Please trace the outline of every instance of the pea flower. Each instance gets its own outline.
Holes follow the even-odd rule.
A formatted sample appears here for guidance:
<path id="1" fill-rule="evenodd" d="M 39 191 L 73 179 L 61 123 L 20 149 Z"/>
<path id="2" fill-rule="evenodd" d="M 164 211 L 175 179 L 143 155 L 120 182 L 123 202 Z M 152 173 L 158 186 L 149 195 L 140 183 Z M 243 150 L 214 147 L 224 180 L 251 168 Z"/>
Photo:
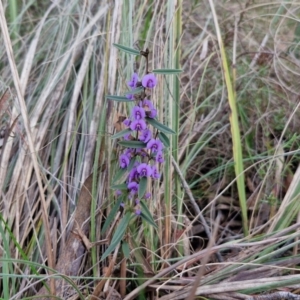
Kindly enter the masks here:
<path id="1" fill-rule="evenodd" d="M 128 182 L 131 182 L 135 180 L 138 180 L 139 176 L 139 172 L 138 174 L 137 169 L 135 166 L 129 173 L 128 178 Z"/>
<path id="2" fill-rule="evenodd" d="M 137 172 L 139 173 L 140 177 L 150 177 L 152 174 L 152 170 L 151 166 L 145 163 L 140 164 L 137 168 Z"/>
<path id="3" fill-rule="evenodd" d="M 132 94 L 126 94 L 126 98 L 130 100 L 134 100 L 134 95 Z"/>
<path id="4" fill-rule="evenodd" d="M 155 109 L 151 109 L 148 113 L 147 111 L 147 116 L 150 118 L 155 118 L 157 115 L 157 110 Z"/>
<path id="5" fill-rule="evenodd" d="M 162 150 L 163 149 L 163 145 L 160 140 L 156 139 L 151 139 L 147 144 L 147 149 L 149 149 L 153 152 L 158 152 Z"/>
<path id="6" fill-rule="evenodd" d="M 147 200 L 151 198 L 151 193 L 147 192 L 144 196 L 145 199 Z"/>
<path id="7" fill-rule="evenodd" d="M 129 119 L 125 119 L 123 122 L 124 125 L 128 127 L 130 126 L 131 122 L 131 120 Z"/>
<path id="8" fill-rule="evenodd" d="M 146 129 L 142 131 L 139 137 L 139 140 L 144 142 L 148 142 L 152 137 L 152 132 L 148 129 Z"/>
<path id="9" fill-rule="evenodd" d="M 131 138 L 131 133 L 129 133 L 123 136 L 124 140 L 130 140 Z"/>
<path id="10" fill-rule="evenodd" d="M 138 74 L 136 73 L 135 72 L 132 76 L 131 81 L 128 82 L 128 86 L 134 89 L 134 87 L 135 89 L 138 81 Z"/>
<path id="11" fill-rule="evenodd" d="M 131 114 L 133 119 L 136 120 L 144 119 L 146 114 L 145 115 L 145 111 L 142 107 L 136 106 L 134 107 L 133 108 Z"/>
<path id="12" fill-rule="evenodd" d="M 160 175 L 158 171 L 156 166 L 154 164 L 152 167 L 152 177 L 155 179 L 159 179 L 160 177 Z"/>
<path id="13" fill-rule="evenodd" d="M 152 74 L 148 74 L 143 77 L 142 82 L 142 86 L 146 88 L 154 88 L 156 86 L 157 82 L 157 80 L 154 74 L 150 73 Z"/>
<path id="14" fill-rule="evenodd" d="M 127 187 L 129 190 L 131 195 L 133 195 L 137 194 L 138 190 L 139 184 L 135 182 L 130 182 L 127 186 Z"/>
<path id="15" fill-rule="evenodd" d="M 129 157 L 125 154 L 121 154 L 123 155 L 120 155 L 119 162 L 120 166 L 122 169 L 127 168 L 127 165 L 128 167 L 130 161 Z"/>
<path id="16" fill-rule="evenodd" d="M 115 193 L 116 198 L 117 197 L 121 195 L 122 195 L 122 191 L 120 190 L 116 190 Z"/>
<path id="17" fill-rule="evenodd" d="M 140 106 L 144 108 L 146 111 L 152 110 L 154 108 L 153 104 L 150 100 L 146 99 L 142 100 L 144 101 L 140 101 Z"/>
<path id="18" fill-rule="evenodd" d="M 155 161 L 159 163 L 163 163 L 164 161 L 163 152 L 162 151 L 158 151 L 156 154 L 155 159 Z"/>
<path id="19" fill-rule="evenodd" d="M 135 121 L 131 122 L 130 127 L 131 130 L 140 131 L 144 130 L 148 127 L 147 126 L 144 120 L 142 119 L 138 120 L 133 120 Z"/>

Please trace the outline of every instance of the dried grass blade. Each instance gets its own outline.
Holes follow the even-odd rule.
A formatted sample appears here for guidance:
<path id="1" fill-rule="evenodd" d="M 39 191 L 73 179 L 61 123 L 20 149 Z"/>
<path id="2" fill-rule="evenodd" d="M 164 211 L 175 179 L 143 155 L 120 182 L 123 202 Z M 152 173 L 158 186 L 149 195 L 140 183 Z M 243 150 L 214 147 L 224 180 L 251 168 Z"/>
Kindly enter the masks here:
<path id="1" fill-rule="evenodd" d="M 54 2 L 48 9 L 41 20 L 35 35 L 31 43 L 26 56 L 23 67 L 20 80 L 21 84 L 21 91 L 23 95 L 24 95 L 28 81 L 33 62 L 35 57 L 36 51 L 37 46 L 41 32 L 41 31 L 48 16 L 52 9 L 58 5 Z"/>
<path id="2" fill-rule="evenodd" d="M 287 192 L 273 221 L 268 231 L 268 233 L 286 228 L 291 222 L 300 210 L 299 198 L 300 188 L 300 165 L 299 165 Z"/>
<path id="3" fill-rule="evenodd" d="M 41 200 L 43 216 L 44 223 L 45 229 L 45 238 L 47 246 L 48 258 L 48 264 L 50 268 L 54 268 L 54 260 L 52 250 L 49 224 L 47 214 L 47 207 L 45 198 L 43 190 L 42 177 L 41 179 L 42 174 L 39 167 L 36 154 L 35 148 L 31 134 L 27 109 L 22 92 L 20 80 L 13 54 L 12 46 L 8 30 L 3 7 L 2 2 L 0 2 L 0 24 L 4 39 L 4 41 L 8 58 L 16 90 L 18 96 L 18 100 L 21 108 L 21 114 L 24 121 L 24 124 L 29 144 L 29 148 L 31 152 L 31 156 L 34 169 L 36 174 Z M 51 293 L 55 296 L 55 284 L 54 279 L 51 279 Z"/>

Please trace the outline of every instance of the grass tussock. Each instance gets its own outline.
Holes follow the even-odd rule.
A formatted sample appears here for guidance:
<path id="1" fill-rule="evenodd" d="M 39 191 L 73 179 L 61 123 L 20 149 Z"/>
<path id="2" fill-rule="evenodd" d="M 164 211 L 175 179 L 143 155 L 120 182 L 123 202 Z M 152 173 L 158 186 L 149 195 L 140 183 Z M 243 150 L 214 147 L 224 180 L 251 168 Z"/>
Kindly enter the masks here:
<path id="1" fill-rule="evenodd" d="M 0 50 L 0 165 L 0 299 L 46 298 L 71 299 L 238 299 L 299 299 L 299 177 L 300 117 L 299 113 L 300 37 L 300 6 L 294 1 L 192 1 L 84 1 L 10 1 L 0 4 Z M 107 258 L 102 259 L 123 217 L 120 210 L 111 218 L 117 200 L 111 187 L 118 183 L 115 177 L 119 169 L 118 158 L 123 148 L 111 136 L 123 129 L 122 121 L 130 112 L 129 105 L 108 100 L 106 95 L 123 95 L 129 91 L 127 83 L 134 71 L 145 72 L 145 61 L 118 50 L 112 43 L 117 43 L 136 49 L 150 51 L 149 69 L 183 69 L 182 74 L 174 76 L 158 75 L 158 83 L 152 100 L 158 109 L 158 119 L 178 134 L 170 137 L 170 148 L 166 151 L 162 178 L 149 187 L 153 196 L 147 204 L 157 228 L 139 219 L 130 223 L 122 240 Z"/>

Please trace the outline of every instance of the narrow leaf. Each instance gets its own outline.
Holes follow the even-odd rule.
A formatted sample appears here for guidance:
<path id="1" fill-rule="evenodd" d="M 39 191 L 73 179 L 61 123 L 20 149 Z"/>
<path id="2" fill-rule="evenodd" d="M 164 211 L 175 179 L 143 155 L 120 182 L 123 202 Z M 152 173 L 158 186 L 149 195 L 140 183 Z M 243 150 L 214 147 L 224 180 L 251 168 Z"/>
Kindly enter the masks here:
<path id="1" fill-rule="evenodd" d="M 128 225 L 131 219 L 132 213 L 128 211 L 122 219 L 119 225 L 116 230 L 114 235 L 111 241 L 111 243 L 107 249 L 103 254 L 101 258 L 101 261 L 105 259 L 116 247 L 121 241 L 124 235 Z"/>
<path id="2" fill-rule="evenodd" d="M 151 124 L 152 126 L 156 128 L 162 132 L 166 133 L 167 134 L 176 134 L 176 132 L 169 128 L 163 124 L 162 124 L 156 120 L 151 118 L 146 118 L 147 122 Z"/>
<path id="3" fill-rule="evenodd" d="M 106 95 L 106 98 L 112 100 L 119 102 L 132 102 L 132 100 L 127 98 L 127 97 L 122 96 L 110 95 Z"/>
<path id="4" fill-rule="evenodd" d="M 130 169 L 124 168 L 125 169 L 120 168 L 116 173 L 113 179 L 112 180 L 113 183 L 116 184 L 117 184 L 117 181 L 118 183 L 120 179 L 122 179 L 129 170 Z"/>
<path id="5" fill-rule="evenodd" d="M 132 90 L 125 94 L 127 95 L 132 94 L 136 94 L 141 93 L 144 89 L 144 87 L 142 86 L 138 87 L 137 88 Z"/>
<path id="6" fill-rule="evenodd" d="M 101 232 L 103 235 L 108 228 L 114 219 L 120 207 L 121 202 L 124 200 L 124 197 L 119 197 L 117 201 L 110 212 L 102 228 Z"/>
<path id="7" fill-rule="evenodd" d="M 116 190 L 126 190 L 127 188 L 127 184 L 114 184 L 116 185 L 112 185 L 111 188 L 111 189 Z"/>
<path id="8" fill-rule="evenodd" d="M 169 148 L 170 147 L 170 143 L 169 139 L 163 132 L 159 132 L 158 136 L 161 141 L 166 148 Z"/>
<path id="9" fill-rule="evenodd" d="M 132 48 L 127 47 L 119 44 L 113 43 L 113 47 L 114 46 L 120 50 L 126 53 L 133 55 L 140 55 L 140 51 L 136 50 Z"/>
<path id="10" fill-rule="evenodd" d="M 122 137 L 131 132 L 133 131 L 129 128 L 126 129 L 121 131 L 113 135 L 111 138 L 114 139 Z"/>
<path id="11" fill-rule="evenodd" d="M 129 172 L 134 168 L 135 164 L 135 163 L 139 158 L 140 160 L 140 158 L 136 156 L 134 157 L 130 160 L 130 162 L 128 168 L 128 172 Z"/>
<path id="12" fill-rule="evenodd" d="M 128 211 L 123 217 L 117 228 L 113 237 L 111 241 L 113 243 L 117 242 L 118 243 L 120 242 L 125 232 L 130 221 L 132 216 L 132 212 Z"/>
<path id="13" fill-rule="evenodd" d="M 143 198 L 143 197 L 145 194 L 147 187 L 147 177 L 142 177 L 139 182 L 138 197 L 139 199 Z"/>
<path id="14" fill-rule="evenodd" d="M 156 229 L 157 227 L 157 225 L 156 225 L 154 220 L 149 210 L 148 209 L 146 202 L 143 200 L 140 201 L 140 202 L 142 209 L 141 217 L 147 222 L 151 225 L 155 227 Z"/>
<path id="15" fill-rule="evenodd" d="M 129 244 L 127 242 L 123 241 L 122 244 L 122 250 L 125 257 L 126 258 L 128 259 L 130 256 L 130 251 Z"/>
<path id="16" fill-rule="evenodd" d="M 147 145 L 143 142 L 139 141 L 119 141 L 118 144 L 125 147 L 130 148 L 135 148 L 139 149 L 147 147 L 145 146 Z"/>
<path id="17" fill-rule="evenodd" d="M 180 69 L 156 69 L 152 70 L 153 73 L 160 74 L 169 75 L 178 74 L 182 72 L 182 70 Z"/>

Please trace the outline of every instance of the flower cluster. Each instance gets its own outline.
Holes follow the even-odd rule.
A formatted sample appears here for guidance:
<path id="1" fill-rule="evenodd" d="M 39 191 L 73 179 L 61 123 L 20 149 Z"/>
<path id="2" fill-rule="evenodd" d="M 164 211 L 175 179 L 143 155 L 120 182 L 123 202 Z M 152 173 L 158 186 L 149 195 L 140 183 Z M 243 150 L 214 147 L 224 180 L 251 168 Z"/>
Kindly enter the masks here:
<path id="1" fill-rule="evenodd" d="M 159 167 L 164 161 L 164 157 L 163 152 L 164 146 L 158 137 L 156 131 L 149 123 L 149 119 L 155 119 L 157 115 L 157 111 L 149 97 L 149 91 L 157 85 L 157 79 L 153 73 L 146 74 L 140 81 L 137 73 L 134 73 L 128 84 L 132 91 L 132 94 L 125 96 L 135 102 L 135 106 L 131 109 L 130 116 L 123 122 L 127 130 L 126 134 L 123 137 L 125 141 L 131 141 L 140 142 L 139 146 L 127 147 L 119 157 L 119 165 L 121 169 L 128 169 L 128 175 L 126 182 L 129 199 L 134 201 L 136 214 L 140 214 L 141 212 L 139 205 L 140 199 L 149 199 L 152 194 L 145 192 L 143 196 L 139 191 L 139 186 L 142 179 L 146 180 L 150 179 L 154 180 L 160 178 Z M 142 87 L 141 91 L 137 93 L 133 91 L 141 87 Z"/>

